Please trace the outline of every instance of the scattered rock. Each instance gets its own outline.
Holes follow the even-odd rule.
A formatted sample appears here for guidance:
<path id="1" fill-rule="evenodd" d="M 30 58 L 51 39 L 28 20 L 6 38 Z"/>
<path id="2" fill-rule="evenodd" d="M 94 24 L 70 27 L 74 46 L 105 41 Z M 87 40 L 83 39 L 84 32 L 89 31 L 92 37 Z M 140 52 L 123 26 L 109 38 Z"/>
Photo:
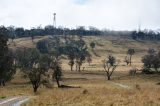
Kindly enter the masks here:
<path id="1" fill-rule="evenodd" d="M 85 88 L 82 92 L 82 94 L 88 94 L 88 90 L 86 89 Z"/>
<path id="2" fill-rule="evenodd" d="M 140 85 L 136 84 L 136 88 L 137 90 L 141 90 L 141 89 Z"/>

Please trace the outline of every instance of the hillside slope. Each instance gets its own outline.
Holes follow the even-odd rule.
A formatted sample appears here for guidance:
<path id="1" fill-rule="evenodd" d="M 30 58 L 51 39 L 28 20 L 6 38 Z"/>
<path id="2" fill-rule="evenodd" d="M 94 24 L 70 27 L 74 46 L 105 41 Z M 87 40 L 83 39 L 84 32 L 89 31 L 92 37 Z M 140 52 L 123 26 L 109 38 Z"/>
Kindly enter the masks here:
<path id="1" fill-rule="evenodd" d="M 127 38 L 123 38 L 111 36 L 87 36 L 83 37 L 83 39 L 86 43 L 88 47 L 89 51 L 92 56 L 92 65 L 90 66 L 89 67 L 87 63 L 83 64 L 84 69 L 87 71 L 101 71 L 103 70 L 102 65 L 102 60 L 103 60 L 110 54 L 114 55 L 117 59 L 121 61 L 119 66 L 118 71 L 124 71 L 128 70 L 133 67 L 140 68 L 142 67 L 141 58 L 146 54 L 148 49 L 151 48 L 158 50 L 160 49 L 160 42 L 152 41 L 136 41 L 132 39 Z M 32 42 L 31 38 L 25 37 L 27 38 L 23 38 L 15 39 L 13 44 L 10 40 L 10 48 L 14 49 L 20 47 L 35 47 L 36 43 L 40 40 L 44 39 L 48 39 L 52 36 L 39 36 L 34 39 L 34 42 Z M 125 56 L 127 56 L 127 51 L 130 47 L 131 48 L 135 49 L 135 54 L 133 57 L 133 65 L 132 67 L 126 66 L 129 68 L 126 68 L 124 61 Z M 70 69 L 68 65 L 68 60 L 64 59 L 63 59 L 62 65 L 64 69 L 65 66 L 65 70 L 69 70 Z M 96 44 L 95 50 L 94 48 L 95 53 L 91 50 L 90 45 L 91 42 L 95 42 Z M 60 37 L 62 41 L 64 40 L 63 37 L 60 36 Z M 95 54 L 96 52 L 96 56 Z"/>

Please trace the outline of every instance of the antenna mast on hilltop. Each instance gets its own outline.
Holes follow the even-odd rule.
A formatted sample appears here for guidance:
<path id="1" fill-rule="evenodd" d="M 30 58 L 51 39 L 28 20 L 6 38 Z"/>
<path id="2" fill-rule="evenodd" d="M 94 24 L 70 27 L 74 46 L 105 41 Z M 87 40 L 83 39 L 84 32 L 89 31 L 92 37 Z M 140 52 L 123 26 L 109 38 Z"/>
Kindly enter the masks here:
<path id="1" fill-rule="evenodd" d="M 54 15 L 53 20 L 53 27 L 56 28 L 56 13 L 53 13 L 53 17 Z"/>
<path id="2" fill-rule="evenodd" d="M 53 32 L 54 30 L 53 35 L 57 34 L 56 33 L 56 13 L 53 13 Z"/>

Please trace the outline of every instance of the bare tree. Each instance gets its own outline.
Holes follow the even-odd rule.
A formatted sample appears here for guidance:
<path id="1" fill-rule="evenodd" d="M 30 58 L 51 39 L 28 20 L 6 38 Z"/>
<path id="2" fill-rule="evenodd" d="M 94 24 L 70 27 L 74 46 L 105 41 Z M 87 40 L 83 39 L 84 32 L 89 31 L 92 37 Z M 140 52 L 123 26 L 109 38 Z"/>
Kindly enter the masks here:
<path id="1" fill-rule="evenodd" d="M 107 57 L 108 58 L 104 60 L 103 63 L 103 67 L 106 73 L 108 81 L 109 80 L 110 80 L 113 73 L 116 69 L 119 63 L 119 61 L 116 61 L 116 58 L 114 56 L 110 55 Z"/>
<path id="2" fill-rule="evenodd" d="M 132 57 L 135 53 L 135 50 L 130 48 L 131 49 L 128 49 L 127 53 L 130 57 L 129 56 L 130 60 L 129 58 L 130 62 L 130 67 L 132 63 Z"/>

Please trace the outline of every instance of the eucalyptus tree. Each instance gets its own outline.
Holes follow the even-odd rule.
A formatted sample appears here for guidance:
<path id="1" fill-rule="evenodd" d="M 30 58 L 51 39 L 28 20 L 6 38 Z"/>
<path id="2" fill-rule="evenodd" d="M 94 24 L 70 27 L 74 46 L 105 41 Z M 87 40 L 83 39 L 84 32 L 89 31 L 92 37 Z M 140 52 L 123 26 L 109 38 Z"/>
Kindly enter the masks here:
<path id="1" fill-rule="evenodd" d="M 15 74 L 15 70 L 14 59 L 13 52 L 10 50 L 9 50 L 7 42 L 8 40 L 8 30 L 4 27 L 0 27 L 0 85 L 5 86 L 5 83 L 10 80 L 11 80 L 12 76 Z"/>
<path id="2" fill-rule="evenodd" d="M 152 71 L 150 70 L 154 71 L 153 70 L 158 73 L 160 68 L 160 52 L 156 52 L 153 48 L 152 51 L 150 48 L 148 51 L 148 54 L 142 57 L 142 59 L 143 65 L 145 70 L 146 68 L 146 71 Z"/>
<path id="3" fill-rule="evenodd" d="M 58 86 L 59 87 L 61 87 L 60 82 L 60 81 L 62 74 L 61 62 L 61 58 L 58 57 L 62 55 L 58 54 L 57 53 L 56 49 L 52 48 L 49 53 L 49 54 L 51 58 L 51 62 L 50 67 L 52 70 L 52 79 L 54 80 L 55 79 Z"/>
<path id="4" fill-rule="evenodd" d="M 89 54 L 87 50 L 88 49 L 86 44 L 85 43 L 81 38 L 80 40 L 75 41 L 77 40 L 73 41 L 73 43 L 72 44 L 75 50 L 74 49 L 75 60 L 76 66 L 76 70 L 80 72 L 81 71 L 81 67 L 82 65 L 85 61 L 88 54 Z"/>
<path id="5" fill-rule="evenodd" d="M 42 81 L 42 76 L 45 76 L 45 72 L 47 72 L 50 67 L 51 60 L 49 55 L 45 54 L 40 54 L 40 53 L 37 49 L 33 48 L 20 48 L 22 49 L 17 49 L 16 53 L 16 57 L 17 61 L 19 67 L 29 79 L 32 85 L 34 92 L 37 92 L 37 90 L 39 87 Z"/>
<path id="6" fill-rule="evenodd" d="M 68 65 L 70 65 L 71 71 L 73 71 L 73 67 L 75 63 L 75 52 L 76 48 L 71 45 L 67 45 L 66 48 L 66 54 L 69 60 Z"/>
<path id="7" fill-rule="evenodd" d="M 74 63 L 76 66 L 76 71 L 81 71 L 81 67 L 82 65 L 85 61 L 88 54 L 89 54 L 87 50 L 87 47 L 84 41 L 80 38 L 79 40 L 68 39 L 66 43 L 65 49 L 65 53 L 63 54 L 66 54 L 69 60 L 69 61 L 68 65 L 69 64 L 71 68 L 71 72 L 73 69 Z"/>

